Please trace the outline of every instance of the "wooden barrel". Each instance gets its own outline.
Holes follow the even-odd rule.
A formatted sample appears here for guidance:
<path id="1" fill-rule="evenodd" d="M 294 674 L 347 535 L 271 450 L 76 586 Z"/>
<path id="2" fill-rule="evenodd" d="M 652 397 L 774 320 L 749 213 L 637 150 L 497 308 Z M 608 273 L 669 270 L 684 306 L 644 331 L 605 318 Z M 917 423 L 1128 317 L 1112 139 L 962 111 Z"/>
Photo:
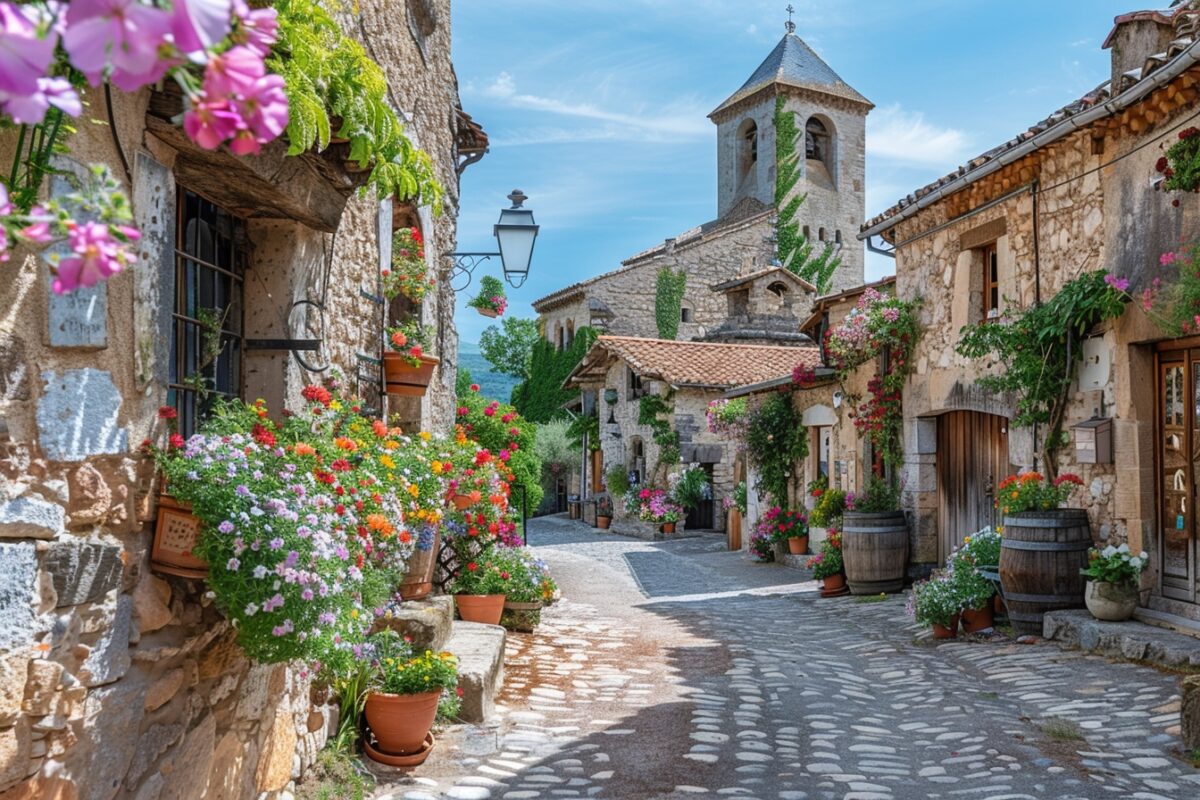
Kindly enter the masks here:
<path id="1" fill-rule="evenodd" d="M 847 512 L 843 516 L 842 550 L 847 583 L 853 595 L 867 595 L 900 591 L 904 588 L 908 546 L 908 529 L 904 513 L 900 511 L 877 513 Z"/>
<path id="2" fill-rule="evenodd" d="M 1048 511 L 1029 511 L 1005 517 L 999 569 L 1003 596 L 1015 631 L 1020 634 L 1043 635 L 1043 613 L 1054 610 L 1083 607 L 1086 578 L 1079 573 L 1088 563 L 1087 551 L 1093 544 L 1088 517 L 1084 509 L 1057 509 Z"/>

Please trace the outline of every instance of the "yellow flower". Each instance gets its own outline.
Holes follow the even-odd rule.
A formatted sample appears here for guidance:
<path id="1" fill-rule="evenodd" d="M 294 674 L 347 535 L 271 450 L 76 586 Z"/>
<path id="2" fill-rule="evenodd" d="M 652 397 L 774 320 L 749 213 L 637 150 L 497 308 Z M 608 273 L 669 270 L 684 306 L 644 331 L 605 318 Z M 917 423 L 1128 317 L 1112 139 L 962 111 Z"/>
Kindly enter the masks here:
<path id="1" fill-rule="evenodd" d="M 352 609 L 351 614 L 352 618 L 358 618 L 360 612 L 356 609 Z"/>
<path id="2" fill-rule="evenodd" d="M 415 484 L 411 484 L 408 486 L 408 490 L 412 497 L 417 498 L 420 492 L 419 487 Z"/>
<path id="3" fill-rule="evenodd" d="M 442 463 L 436 460 L 431 462 L 431 469 L 434 474 L 442 474 L 444 467 Z"/>
<path id="4" fill-rule="evenodd" d="M 390 470 L 395 469 L 396 465 L 394 460 L 390 456 L 385 454 L 379 457 L 379 462 L 384 466 Z"/>
<path id="5" fill-rule="evenodd" d="M 342 406 L 341 402 L 335 399 L 330 402 L 330 408 L 336 411 L 342 410 Z"/>
<path id="6" fill-rule="evenodd" d="M 422 431 L 418 434 L 422 440 L 426 442 L 430 441 L 432 437 L 431 433 L 427 431 Z"/>

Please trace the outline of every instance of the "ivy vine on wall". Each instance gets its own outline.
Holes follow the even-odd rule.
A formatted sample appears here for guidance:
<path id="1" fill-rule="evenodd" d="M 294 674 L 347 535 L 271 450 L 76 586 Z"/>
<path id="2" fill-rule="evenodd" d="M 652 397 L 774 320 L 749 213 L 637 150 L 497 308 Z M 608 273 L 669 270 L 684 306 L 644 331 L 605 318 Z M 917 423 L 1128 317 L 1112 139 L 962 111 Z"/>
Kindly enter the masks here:
<path id="1" fill-rule="evenodd" d="M 834 244 L 827 244 L 822 252 L 813 256 L 814 246 L 802 232 L 798 216 L 799 210 L 806 199 L 806 194 L 795 194 L 794 190 L 801 176 L 800 160 L 803 149 L 802 135 L 793 112 L 786 110 L 784 97 L 777 97 L 775 108 L 774 123 L 776 134 L 776 184 L 775 188 L 776 222 L 776 238 L 780 263 L 793 273 L 817 286 L 819 295 L 827 293 L 832 283 L 833 276 L 841 261 L 834 257 Z"/>
<path id="2" fill-rule="evenodd" d="M 685 292 L 687 276 L 684 270 L 674 271 L 665 266 L 658 274 L 656 288 L 655 311 L 658 334 L 661 339 L 673 340 L 677 338 L 683 298 Z"/>
<path id="3" fill-rule="evenodd" d="M 659 456 L 657 464 L 652 474 L 657 473 L 660 467 L 670 466 L 679 462 L 680 456 L 678 432 L 673 429 L 669 421 L 660 418 L 660 416 L 669 416 L 673 410 L 670 394 L 665 398 L 656 394 L 646 394 L 639 399 L 638 424 L 647 426 L 651 429 L 653 441 L 659 446 Z"/>
<path id="4" fill-rule="evenodd" d="M 808 456 L 808 428 L 802 424 L 802 415 L 796 408 L 789 393 L 777 392 L 769 396 L 751 411 L 746 429 L 746 450 L 749 461 L 755 469 L 757 480 L 754 487 L 760 498 L 769 497 L 772 503 L 782 508 L 788 508 L 788 488 L 796 464 L 801 462 Z"/>

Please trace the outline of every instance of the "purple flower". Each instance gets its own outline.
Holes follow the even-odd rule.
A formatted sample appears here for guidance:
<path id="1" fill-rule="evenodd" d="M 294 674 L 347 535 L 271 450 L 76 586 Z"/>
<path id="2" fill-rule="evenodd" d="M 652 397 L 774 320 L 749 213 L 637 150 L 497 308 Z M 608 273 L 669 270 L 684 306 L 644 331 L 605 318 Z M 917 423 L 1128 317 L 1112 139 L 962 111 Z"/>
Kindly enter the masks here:
<path id="1" fill-rule="evenodd" d="M 240 561 L 235 557 L 229 559 L 226 566 L 229 571 L 237 571 L 240 566 Z"/>
<path id="2" fill-rule="evenodd" d="M 277 550 L 281 549 L 284 545 L 284 541 L 281 537 L 276 537 L 269 541 L 269 546 L 271 550 Z"/>
<path id="3" fill-rule="evenodd" d="M 253 570 L 253 576 L 257 579 L 263 579 L 268 575 L 269 571 L 266 566 L 260 565 L 256 565 Z"/>
<path id="4" fill-rule="evenodd" d="M 235 527 L 229 520 L 224 520 L 218 526 L 219 533 L 226 534 L 234 533 Z"/>
<path id="5" fill-rule="evenodd" d="M 1108 285 L 1121 292 L 1125 292 L 1129 286 L 1129 279 L 1122 277 L 1118 277 L 1110 273 L 1105 275 L 1104 280 Z"/>

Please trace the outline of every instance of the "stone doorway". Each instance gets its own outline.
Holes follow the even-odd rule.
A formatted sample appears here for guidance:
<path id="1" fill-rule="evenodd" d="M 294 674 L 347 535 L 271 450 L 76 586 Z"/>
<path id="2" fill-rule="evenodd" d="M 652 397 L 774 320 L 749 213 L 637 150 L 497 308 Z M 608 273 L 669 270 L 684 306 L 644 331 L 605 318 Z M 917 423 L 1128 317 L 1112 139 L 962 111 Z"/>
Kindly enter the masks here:
<path id="1" fill-rule="evenodd" d="M 938 417 L 937 440 L 937 462 L 939 561 L 944 562 L 951 552 L 961 546 L 966 536 L 985 527 L 999 524 L 994 504 L 996 487 L 1010 472 L 1008 441 L 1008 420 L 1002 416 L 972 411 L 951 411 Z"/>

